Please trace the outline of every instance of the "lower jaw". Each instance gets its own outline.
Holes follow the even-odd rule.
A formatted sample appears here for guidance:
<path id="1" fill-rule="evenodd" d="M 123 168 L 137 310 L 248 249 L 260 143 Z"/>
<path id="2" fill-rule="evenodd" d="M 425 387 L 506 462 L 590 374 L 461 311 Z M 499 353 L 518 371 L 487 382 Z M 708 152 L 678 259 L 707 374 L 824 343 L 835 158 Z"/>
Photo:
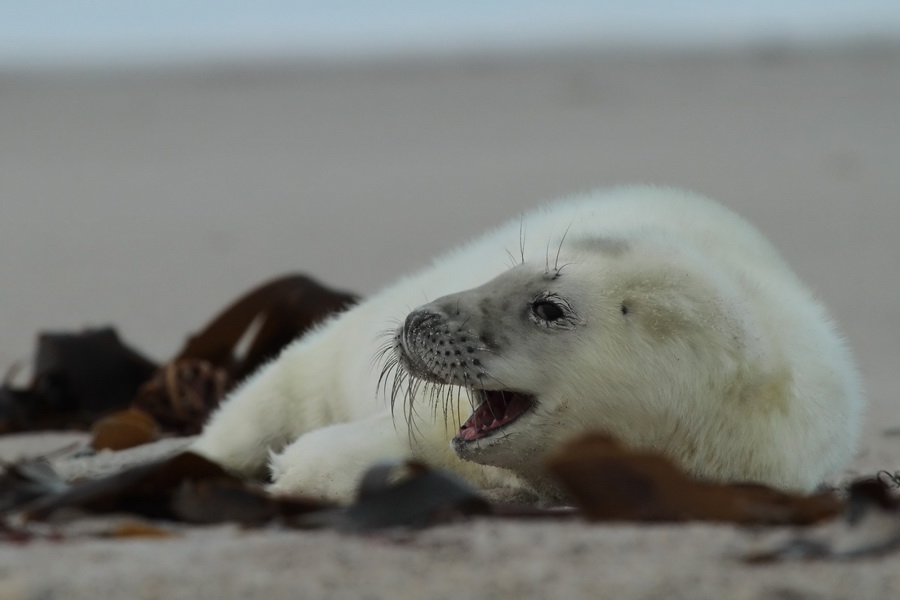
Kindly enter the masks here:
<path id="1" fill-rule="evenodd" d="M 490 435 L 472 440 L 468 440 L 456 435 L 450 442 L 451 447 L 457 456 L 461 459 L 485 465 L 506 467 L 509 461 L 505 454 L 500 446 L 506 443 L 498 429 L 497 435 Z"/>
<path id="2" fill-rule="evenodd" d="M 472 460 L 472 457 L 477 455 L 484 451 L 490 440 L 490 437 L 475 439 L 477 440 L 467 440 L 457 435 L 453 437 L 450 443 L 452 450 L 461 458 L 467 460 Z"/>

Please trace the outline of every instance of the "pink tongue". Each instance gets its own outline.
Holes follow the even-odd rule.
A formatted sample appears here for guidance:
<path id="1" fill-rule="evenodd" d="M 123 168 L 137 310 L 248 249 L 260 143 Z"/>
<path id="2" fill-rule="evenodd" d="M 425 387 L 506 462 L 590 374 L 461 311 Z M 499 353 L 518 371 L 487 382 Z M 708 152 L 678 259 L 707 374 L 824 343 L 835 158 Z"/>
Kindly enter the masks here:
<path id="1" fill-rule="evenodd" d="M 487 400 L 479 406 L 461 428 L 457 436 L 469 441 L 484 437 L 490 432 L 514 420 L 522 414 L 531 404 L 528 398 L 518 393 L 508 392 L 489 392 Z"/>

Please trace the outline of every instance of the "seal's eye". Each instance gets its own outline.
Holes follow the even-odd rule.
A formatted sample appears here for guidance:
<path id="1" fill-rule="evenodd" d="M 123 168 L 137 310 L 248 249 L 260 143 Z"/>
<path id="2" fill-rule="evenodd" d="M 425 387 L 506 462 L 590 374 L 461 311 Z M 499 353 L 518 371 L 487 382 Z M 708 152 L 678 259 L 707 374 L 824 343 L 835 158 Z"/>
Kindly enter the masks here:
<path id="1" fill-rule="evenodd" d="M 550 322 L 560 320 L 564 315 L 563 310 L 555 303 L 545 300 L 535 302 L 532 306 L 532 310 L 535 316 L 544 321 Z"/>

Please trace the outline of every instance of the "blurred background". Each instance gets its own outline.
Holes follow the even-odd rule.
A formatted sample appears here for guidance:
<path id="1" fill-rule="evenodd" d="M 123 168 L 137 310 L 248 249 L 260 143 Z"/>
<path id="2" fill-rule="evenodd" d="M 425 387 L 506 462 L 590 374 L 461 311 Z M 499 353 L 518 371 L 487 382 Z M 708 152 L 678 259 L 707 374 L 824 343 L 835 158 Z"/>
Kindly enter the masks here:
<path id="1" fill-rule="evenodd" d="M 1 0 L 0 9 L 0 65 L 122 65 L 199 60 L 389 56 L 442 52 L 540 49 L 555 46 L 627 44 L 648 47 L 674 44 L 700 46 L 757 43 L 831 42 L 895 37 L 900 29 L 900 6 L 895 0 L 684 0 L 675 4 L 661 0 L 559 0 L 551 3 L 528 0 L 383 0 L 377 3 L 364 0 L 154 0 L 33 0 L 26 2 Z"/>
<path id="2" fill-rule="evenodd" d="M 216 0 L 107 0 L 0 2 L 0 348 L 0 370 L 29 357 L 37 331 L 114 324 L 129 343 L 164 360 L 221 307 L 255 284 L 285 272 L 306 271 L 331 286 L 368 294 L 451 246 L 548 199 L 600 186 L 637 182 L 681 185 L 717 198 L 759 225 L 834 313 L 855 349 L 877 408 L 894 421 L 900 336 L 897 221 L 900 217 L 900 4 L 894 0 L 614 1 L 499 2 L 402 0 L 309 2 Z"/>

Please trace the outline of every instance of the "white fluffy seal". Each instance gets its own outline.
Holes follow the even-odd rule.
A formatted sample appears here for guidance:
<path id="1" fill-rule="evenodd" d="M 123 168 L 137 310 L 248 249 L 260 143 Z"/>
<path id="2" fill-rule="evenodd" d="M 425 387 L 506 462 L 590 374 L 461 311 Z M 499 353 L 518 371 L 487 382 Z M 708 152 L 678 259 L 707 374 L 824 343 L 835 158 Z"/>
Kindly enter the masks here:
<path id="1" fill-rule="evenodd" d="M 754 481 L 789 490 L 809 491 L 852 456 L 860 428 L 863 400 L 854 363 L 826 312 L 759 232 L 728 209 L 688 192 L 665 188 L 629 187 L 587 194 L 531 212 L 441 257 L 419 273 L 403 279 L 296 341 L 237 389 L 211 419 L 194 449 L 244 476 L 272 476 L 274 492 L 310 494 L 348 502 L 362 471 L 378 459 L 413 457 L 456 472 L 481 488 L 525 488 L 546 499 L 556 499 L 557 489 L 542 475 L 542 459 L 558 443 L 582 431 L 602 430 L 632 446 L 660 451 L 699 478 L 718 481 Z"/>

